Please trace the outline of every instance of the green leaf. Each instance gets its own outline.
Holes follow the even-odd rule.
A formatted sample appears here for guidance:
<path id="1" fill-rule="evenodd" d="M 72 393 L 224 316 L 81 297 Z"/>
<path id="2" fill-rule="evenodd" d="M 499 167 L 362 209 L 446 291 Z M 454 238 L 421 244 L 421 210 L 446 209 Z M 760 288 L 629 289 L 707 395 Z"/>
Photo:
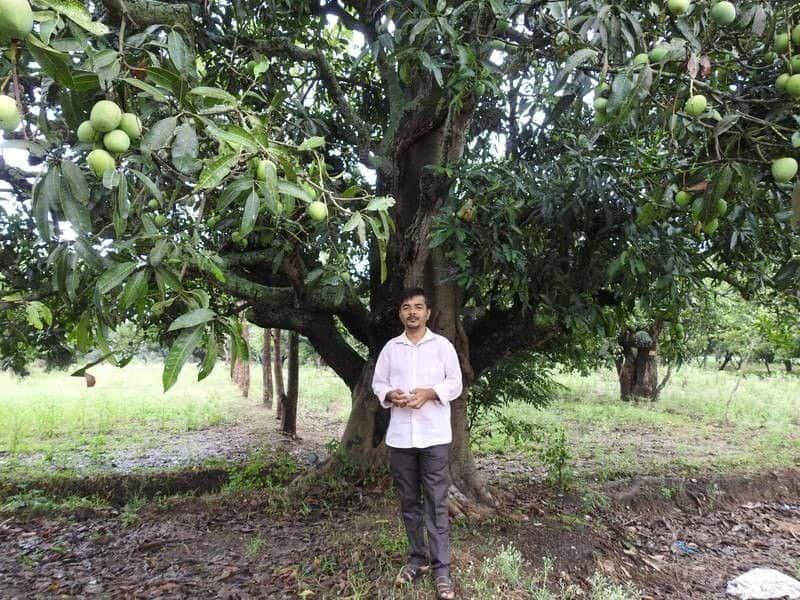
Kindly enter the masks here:
<path id="1" fill-rule="evenodd" d="M 218 345 L 213 326 L 208 335 L 208 339 L 205 348 L 205 355 L 198 376 L 198 381 L 200 381 L 207 377 L 212 371 L 216 363 L 218 355 Z"/>
<path id="2" fill-rule="evenodd" d="M 48 7 L 56 11 L 90 33 L 96 36 L 103 36 L 109 33 L 109 28 L 101 23 L 93 21 L 85 2 L 81 0 L 37 0 L 36 4 Z"/>
<path id="3" fill-rule="evenodd" d="M 84 71 L 72 71 L 72 82 L 70 86 L 70 89 L 80 92 L 89 92 L 97 90 L 100 88 L 100 84 L 99 79 L 96 74 Z"/>
<path id="4" fill-rule="evenodd" d="M 120 295 L 119 300 L 119 304 L 122 311 L 126 310 L 140 299 L 145 296 L 148 290 L 148 285 L 149 273 L 143 269 L 133 274 L 125 284 L 123 291 Z"/>
<path id="5" fill-rule="evenodd" d="M 177 118 L 173 116 L 161 120 L 155 123 L 147 132 L 144 136 L 140 145 L 141 153 L 147 155 L 153 151 L 164 148 L 168 146 L 174 134 L 177 123 Z"/>
<path id="6" fill-rule="evenodd" d="M 170 91 L 181 98 L 185 92 L 186 82 L 181 78 L 180 74 L 170 69 L 159 67 L 147 67 L 145 71 L 148 79 L 158 86 Z"/>
<path id="7" fill-rule="evenodd" d="M 565 62 L 564 66 L 554 78 L 550 87 L 550 92 L 552 93 L 560 88 L 568 76 L 581 65 L 596 58 L 598 54 L 596 50 L 589 48 L 581 48 L 569 56 Z"/>
<path id="8" fill-rule="evenodd" d="M 225 103 L 234 105 L 238 102 L 237 98 L 226 91 L 219 88 L 213 87 L 200 86 L 194 88 L 189 91 L 189 94 L 199 96 L 205 99 L 211 99 L 220 100 Z"/>
<path id="9" fill-rule="evenodd" d="M 421 19 L 417 21 L 411 30 L 409 37 L 409 43 L 413 44 L 416 37 L 426 29 L 434 20 L 432 17 L 427 17 Z"/>
<path id="10" fill-rule="evenodd" d="M 57 51 L 39 41 L 33 33 L 26 38 L 27 48 L 45 73 L 49 75 L 59 84 L 70 89 L 74 85 L 70 70 L 70 60 L 68 55 Z"/>
<path id="11" fill-rule="evenodd" d="M 58 188 L 60 199 L 61 208 L 64 215 L 78 233 L 87 233 L 91 231 L 91 218 L 87 206 L 77 202 L 70 187 L 62 184 Z"/>
<path id="12" fill-rule="evenodd" d="M 91 335 L 89 317 L 87 313 L 83 313 L 77 324 L 75 331 L 76 339 L 76 344 L 79 351 L 84 353 L 90 351 Z"/>
<path id="13" fill-rule="evenodd" d="M 155 183 L 145 174 L 135 169 L 130 169 L 130 172 L 134 174 L 145 186 L 155 198 L 159 200 L 159 201 L 163 199 L 163 195 L 161 191 Z"/>
<path id="14" fill-rule="evenodd" d="M 97 280 L 97 289 L 100 294 L 106 294 L 121 284 L 136 270 L 138 265 L 133 262 L 125 262 L 116 264 L 104 272 Z"/>
<path id="15" fill-rule="evenodd" d="M 193 79 L 195 76 L 195 58 L 193 52 L 187 45 L 179 32 L 174 29 L 169 33 L 167 45 L 170 59 L 177 70 Z"/>
<path id="16" fill-rule="evenodd" d="M 226 184 L 216 202 L 216 210 L 219 212 L 224 211 L 231 203 L 238 202 L 240 196 L 252 188 L 254 183 L 252 179 L 246 178 L 234 180 Z"/>
<path id="17" fill-rule="evenodd" d="M 26 316 L 28 321 L 35 329 L 39 330 L 43 329 L 43 321 L 49 326 L 51 326 L 53 321 L 52 312 L 46 305 L 39 301 L 33 301 L 26 305 Z"/>
<path id="18" fill-rule="evenodd" d="M 355 212 L 343 227 L 342 230 L 344 232 L 348 232 L 356 229 L 359 225 L 363 223 L 363 218 L 360 212 Z"/>
<path id="19" fill-rule="evenodd" d="M 614 78 L 611 91 L 606 108 L 607 113 L 612 114 L 616 113 L 618 109 L 624 105 L 628 98 L 634 86 L 633 82 L 626 73 L 620 73 Z"/>
<path id="20" fill-rule="evenodd" d="M 314 149 L 323 146 L 325 143 L 325 138 L 320 136 L 312 136 L 302 142 L 298 148 L 299 151 L 305 151 Z"/>
<path id="21" fill-rule="evenodd" d="M 53 167 L 46 173 L 44 177 L 33 189 L 33 203 L 32 207 L 33 217 L 39 232 L 44 240 L 49 241 L 52 237 L 52 231 L 50 219 L 50 209 L 59 205 L 59 192 L 60 180 L 57 166 Z"/>
<path id="22" fill-rule="evenodd" d="M 371 211 L 381 211 L 386 210 L 394 205 L 395 203 L 394 199 L 390 197 L 386 196 L 379 196 L 371 199 L 367 206 L 366 206 L 364 210 Z"/>
<path id="23" fill-rule="evenodd" d="M 201 173 L 195 190 L 209 189 L 218 186 L 229 173 L 238 160 L 237 154 L 226 154 L 217 157 L 206 164 Z"/>
<path id="24" fill-rule="evenodd" d="M 172 331 L 196 326 L 208 322 L 216 317 L 216 313 L 208 308 L 198 308 L 182 315 L 173 321 L 167 331 Z"/>
<path id="25" fill-rule="evenodd" d="M 175 137 L 173 141 L 171 151 L 173 164 L 180 172 L 190 174 L 197 172 L 203 164 L 197 159 L 199 150 L 199 144 L 196 132 L 192 124 L 187 122 L 177 127 L 175 131 Z"/>
<path id="26" fill-rule="evenodd" d="M 179 374 L 185 363 L 199 343 L 202 338 L 203 332 L 201 327 L 198 326 L 184 330 L 173 343 L 171 347 L 165 362 L 162 378 L 163 388 L 165 392 L 171 388 L 176 382 Z"/>
<path id="27" fill-rule="evenodd" d="M 386 263 L 387 248 L 388 232 L 382 229 L 381 221 L 367 215 L 363 215 L 369 224 L 378 242 L 379 255 L 380 259 L 380 280 L 382 284 L 385 281 L 388 275 L 388 271 Z"/>
<path id="28" fill-rule="evenodd" d="M 277 170 L 276 165 L 270 160 L 265 160 L 265 179 L 264 183 L 266 187 L 266 190 L 270 198 L 273 202 L 277 202 L 279 199 L 279 193 Z"/>
<path id="29" fill-rule="evenodd" d="M 240 127 L 230 126 L 223 128 L 218 127 L 212 124 L 208 124 L 207 130 L 215 139 L 253 151 L 257 150 L 259 146 L 255 138 L 248 132 Z"/>
<path id="30" fill-rule="evenodd" d="M 79 202 L 84 205 L 88 204 L 89 200 L 89 186 L 82 170 L 73 162 L 66 159 L 62 159 L 61 164 L 61 169 L 63 177 L 70 189 L 74 198 Z"/>
<path id="31" fill-rule="evenodd" d="M 248 235 L 254 228 L 258 215 L 260 207 L 260 198 L 254 189 L 248 196 L 246 200 L 239 232 L 243 237 Z"/>
<path id="32" fill-rule="evenodd" d="M 711 183 L 705 196 L 707 200 L 715 202 L 718 198 L 724 197 L 730 188 L 733 178 L 733 170 L 730 165 L 726 165 L 718 170 L 713 178 Z"/>
<path id="33" fill-rule="evenodd" d="M 171 240 L 163 238 L 158 240 L 158 241 L 151 250 L 148 257 L 149 262 L 153 266 L 159 266 L 162 262 L 164 257 L 170 249 L 171 245 Z"/>
<path id="34" fill-rule="evenodd" d="M 314 198 L 303 188 L 289 181 L 281 180 L 278 184 L 278 188 L 279 192 L 298 199 L 306 203 L 310 203 L 314 201 Z"/>
<path id="35" fill-rule="evenodd" d="M 36 329 L 39 330 L 43 329 L 43 324 L 38 313 L 35 306 L 28 304 L 25 310 L 26 314 L 27 322 Z"/>
<path id="36" fill-rule="evenodd" d="M 129 215 L 130 203 L 128 195 L 128 185 L 126 177 L 121 176 L 115 197 L 114 209 L 112 218 L 116 236 L 120 238 L 126 229 L 127 225 L 127 220 Z"/>
<path id="37" fill-rule="evenodd" d="M 150 95 L 153 99 L 159 102 L 167 102 L 169 97 L 153 86 L 136 78 L 126 77 L 121 80 L 143 91 Z"/>

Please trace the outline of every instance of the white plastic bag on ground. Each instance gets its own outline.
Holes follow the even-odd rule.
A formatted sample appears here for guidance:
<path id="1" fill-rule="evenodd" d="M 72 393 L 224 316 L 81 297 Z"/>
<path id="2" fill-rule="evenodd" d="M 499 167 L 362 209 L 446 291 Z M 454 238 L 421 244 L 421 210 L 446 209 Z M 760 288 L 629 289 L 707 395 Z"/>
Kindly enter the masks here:
<path id="1" fill-rule="evenodd" d="M 800 600 L 800 581 L 786 575 L 777 570 L 764 568 L 755 568 L 743 574 L 728 582 L 727 589 L 727 594 L 737 596 L 742 600 L 760 600 L 779 599 Z"/>

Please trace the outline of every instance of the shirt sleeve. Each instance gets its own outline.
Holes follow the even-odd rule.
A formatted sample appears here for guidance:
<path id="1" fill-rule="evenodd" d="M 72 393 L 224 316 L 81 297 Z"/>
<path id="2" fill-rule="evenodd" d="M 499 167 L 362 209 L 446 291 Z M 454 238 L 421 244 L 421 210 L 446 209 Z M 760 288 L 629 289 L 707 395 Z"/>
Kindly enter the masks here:
<path id="1" fill-rule="evenodd" d="M 391 408 L 392 404 L 386 400 L 386 396 L 392 389 L 390 385 L 390 363 L 388 345 L 382 349 L 376 364 L 372 381 L 372 389 L 380 404 L 384 408 Z"/>
<path id="2" fill-rule="evenodd" d="M 445 379 L 440 383 L 433 386 L 438 398 L 441 403 L 451 402 L 460 396 L 462 391 L 462 375 L 459 360 L 454 346 L 447 340 L 444 345 L 442 359 L 444 363 Z"/>

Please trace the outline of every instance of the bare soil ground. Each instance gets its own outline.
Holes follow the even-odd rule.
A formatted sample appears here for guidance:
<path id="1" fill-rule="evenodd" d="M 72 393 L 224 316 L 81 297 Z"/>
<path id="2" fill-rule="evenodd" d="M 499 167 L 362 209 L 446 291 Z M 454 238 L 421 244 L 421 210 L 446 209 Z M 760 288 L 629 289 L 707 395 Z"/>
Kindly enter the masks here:
<path id="1" fill-rule="evenodd" d="M 22 510 L 0 516 L 0 598 L 433 598 L 429 581 L 412 591 L 392 590 L 391 577 L 404 558 L 403 533 L 387 477 L 365 486 L 339 489 L 335 493 L 290 500 L 273 490 L 218 493 L 148 502 L 136 506 L 41 513 Z M 633 581 L 644 598 L 722 599 L 726 581 L 755 566 L 774 567 L 796 577 L 800 568 L 800 468 L 739 477 L 643 478 L 595 485 L 561 497 L 542 482 L 541 471 L 523 456 L 482 457 L 480 466 L 488 481 L 502 487 L 502 507 L 496 517 L 481 522 L 454 522 L 454 576 L 464 583 L 474 567 L 509 543 L 521 551 L 529 571 L 539 568 L 545 555 L 555 561 L 551 585 L 576 584 L 585 588 L 589 577 L 599 569 L 620 581 Z M 203 476 L 199 463 L 210 457 L 238 459 L 256 448 L 268 445 L 289 450 L 303 466 L 325 457 L 325 442 L 340 435 L 341 422 L 319 420 L 301 425 L 301 440 L 289 440 L 256 421 L 187 434 L 159 447 L 127 458 L 126 468 L 181 464 Z M 510 590 L 505 598 L 527 597 Z"/>

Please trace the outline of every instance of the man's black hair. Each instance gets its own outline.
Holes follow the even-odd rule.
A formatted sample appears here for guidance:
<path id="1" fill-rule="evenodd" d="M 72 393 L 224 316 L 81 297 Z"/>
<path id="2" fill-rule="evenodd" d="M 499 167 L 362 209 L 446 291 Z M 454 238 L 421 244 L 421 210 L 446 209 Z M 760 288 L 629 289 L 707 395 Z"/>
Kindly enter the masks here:
<path id="1" fill-rule="evenodd" d="M 400 307 L 407 300 L 414 297 L 419 296 L 423 296 L 427 305 L 428 303 L 426 294 L 423 288 L 419 287 L 413 287 L 409 288 L 406 288 L 402 291 L 399 303 Z"/>

